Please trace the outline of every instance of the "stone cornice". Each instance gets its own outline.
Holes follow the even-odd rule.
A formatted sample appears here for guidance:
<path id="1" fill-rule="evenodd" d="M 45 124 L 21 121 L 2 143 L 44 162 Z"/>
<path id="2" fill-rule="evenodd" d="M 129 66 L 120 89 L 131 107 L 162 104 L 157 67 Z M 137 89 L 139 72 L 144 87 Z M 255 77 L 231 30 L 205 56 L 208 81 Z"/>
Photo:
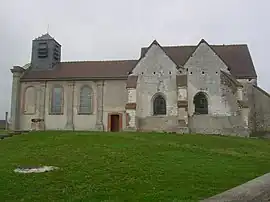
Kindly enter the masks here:
<path id="1" fill-rule="evenodd" d="M 25 69 L 19 66 L 15 66 L 11 69 L 9 70 L 13 73 L 22 73 L 26 70 Z"/>

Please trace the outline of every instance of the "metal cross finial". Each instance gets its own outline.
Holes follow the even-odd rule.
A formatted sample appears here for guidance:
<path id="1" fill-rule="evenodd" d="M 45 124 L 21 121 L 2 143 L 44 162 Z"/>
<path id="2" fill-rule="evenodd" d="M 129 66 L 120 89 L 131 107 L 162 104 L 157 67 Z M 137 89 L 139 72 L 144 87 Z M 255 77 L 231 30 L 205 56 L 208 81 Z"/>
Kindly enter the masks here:
<path id="1" fill-rule="evenodd" d="M 49 23 L 47 26 L 47 34 L 49 34 Z"/>

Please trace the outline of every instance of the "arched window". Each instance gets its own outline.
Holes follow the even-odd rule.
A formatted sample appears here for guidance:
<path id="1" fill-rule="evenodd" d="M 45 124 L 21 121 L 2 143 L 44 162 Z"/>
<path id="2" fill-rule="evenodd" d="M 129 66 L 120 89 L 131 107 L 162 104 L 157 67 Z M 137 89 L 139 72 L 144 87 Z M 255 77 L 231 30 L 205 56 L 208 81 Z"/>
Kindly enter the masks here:
<path id="1" fill-rule="evenodd" d="M 166 101 L 163 96 L 159 95 L 158 95 L 154 98 L 153 103 L 153 114 L 156 115 L 166 115 Z"/>
<path id="2" fill-rule="evenodd" d="M 24 104 L 23 109 L 25 114 L 35 114 L 36 110 L 36 91 L 35 87 L 31 86 L 30 86 L 25 89 L 24 98 Z"/>
<path id="3" fill-rule="evenodd" d="M 197 93 L 194 97 L 194 102 L 193 100 L 195 107 L 195 114 L 208 114 L 208 102 L 206 94 L 202 92 Z"/>
<path id="4" fill-rule="evenodd" d="M 92 91 L 90 87 L 88 86 L 83 86 L 80 91 L 80 95 L 79 99 L 80 97 L 79 104 L 79 113 L 82 114 L 88 114 L 92 113 Z"/>
<path id="5" fill-rule="evenodd" d="M 64 97 L 64 90 L 62 86 L 55 86 L 52 88 L 51 97 L 51 114 L 63 114 Z"/>

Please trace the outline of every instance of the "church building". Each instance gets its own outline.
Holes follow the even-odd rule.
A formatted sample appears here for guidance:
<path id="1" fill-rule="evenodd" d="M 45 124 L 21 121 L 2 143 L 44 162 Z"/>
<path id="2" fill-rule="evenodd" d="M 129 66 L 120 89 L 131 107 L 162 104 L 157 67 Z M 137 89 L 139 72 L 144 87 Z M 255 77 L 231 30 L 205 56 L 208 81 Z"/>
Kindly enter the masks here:
<path id="1" fill-rule="evenodd" d="M 203 38 L 197 45 L 183 46 L 162 46 L 155 40 L 147 47 L 142 47 L 140 57 L 134 60 L 90 61 L 81 61 L 61 62 L 61 44 L 47 33 L 37 38 L 32 41 L 32 54 L 31 61 L 23 66 L 14 66 L 11 70 L 13 76 L 11 106 L 10 130 L 15 131 L 46 130 L 104 131 L 152 131 L 182 133 L 221 134 L 229 135 L 248 136 L 254 132 L 270 131 L 270 95 L 257 85 L 257 76 L 247 44 L 219 45 L 210 45 Z"/>

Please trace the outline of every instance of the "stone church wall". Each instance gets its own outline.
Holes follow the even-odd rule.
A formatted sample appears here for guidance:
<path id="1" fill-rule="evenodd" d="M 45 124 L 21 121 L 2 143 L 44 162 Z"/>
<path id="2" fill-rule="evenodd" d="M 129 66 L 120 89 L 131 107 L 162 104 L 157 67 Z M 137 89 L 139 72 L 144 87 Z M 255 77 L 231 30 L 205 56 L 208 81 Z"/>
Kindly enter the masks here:
<path id="1" fill-rule="evenodd" d="M 176 75 L 180 73 L 178 73 L 177 68 L 175 64 L 157 44 L 153 44 L 149 49 L 144 58 L 142 58 L 133 71 L 134 75 L 138 76 L 136 92 L 137 92 L 136 99 L 137 108 L 136 111 L 136 116 L 142 118 L 148 117 L 153 115 L 153 97 L 158 93 L 162 95 L 166 99 L 167 109 L 167 116 L 177 116 L 177 96 Z"/>
<path id="2" fill-rule="evenodd" d="M 189 102 L 188 111 L 189 115 L 192 116 L 195 110 L 193 102 L 194 97 L 197 93 L 201 91 L 206 93 L 208 97 L 208 103 L 209 107 L 208 110 L 209 114 L 218 114 L 222 115 L 226 114 L 228 110 L 222 101 L 221 96 L 221 85 L 220 78 L 221 70 L 227 72 L 227 67 L 222 61 L 209 46 L 205 43 L 201 43 L 193 54 L 187 62 L 184 67 L 188 70 L 188 104 Z"/>
<path id="3" fill-rule="evenodd" d="M 149 117 L 141 118 L 137 118 L 138 126 L 139 126 L 139 130 L 144 131 L 158 131 L 160 132 L 165 131 L 176 126 L 178 124 L 178 120 L 177 117 L 173 116 L 151 116 Z"/>
<path id="4" fill-rule="evenodd" d="M 108 118 L 109 114 L 115 113 L 120 115 L 122 118 L 122 129 L 125 129 L 127 122 L 126 124 L 125 106 L 128 100 L 128 95 L 126 87 L 126 80 L 105 80 L 104 83 L 104 90 L 103 94 L 104 94 L 103 100 L 104 98 L 103 109 L 103 115 L 102 119 L 103 119 L 104 130 L 107 131 L 108 127 Z"/>
<path id="5" fill-rule="evenodd" d="M 131 74 L 138 76 L 136 91 L 136 121 L 138 130 L 147 131 L 161 131 L 165 130 L 170 127 L 176 126 L 178 118 L 178 108 L 177 104 L 178 94 L 177 86 L 176 77 L 179 73 L 176 65 L 166 54 L 158 44 L 152 44 L 149 49 L 145 56 L 141 59 Z M 153 102 L 156 95 L 161 95 L 165 98 L 166 102 L 166 110 L 167 114 L 159 116 L 153 116 Z"/>
<path id="6" fill-rule="evenodd" d="M 222 103 L 224 108 L 223 109 L 223 115 L 227 115 L 227 116 L 231 115 L 235 115 L 237 114 L 239 110 L 239 105 L 238 107 L 237 100 L 238 96 L 237 95 L 238 91 L 237 87 L 230 83 L 232 85 L 225 84 L 225 82 L 224 81 L 220 81 L 222 82 L 221 87 L 221 103 Z"/>
<path id="7" fill-rule="evenodd" d="M 73 100 L 73 104 L 71 101 L 71 105 L 74 107 L 70 106 L 73 110 L 73 120 L 74 129 L 79 130 L 85 130 L 94 129 L 96 124 L 97 108 L 97 86 L 96 82 L 90 81 L 76 81 L 74 84 L 74 89 Z M 79 101 L 80 95 L 80 89 L 85 85 L 89 86 L 92 90 L 92 98 L 93 96 L 92 105 L 93 106 L 92 113 L 90 114 L 85 115 L 81 114 L 78 114 L 78 108 L 80 100 Z"/>
<path id="8" fill-rule="evenodd" d="M 269 132 L 270 130 L 270 95 L 259 87 L 255 86 L 250 86 L 248 91 L 249 101 L 252 111 L 251 109 L 250 118 L 251 126 L 254 132 L 254 133 L 259 132 Z"/>
<path id="9" fill-rule="evenodd" d="M 208 134 L 232 135 L 248 137 L 250 132 L 249 130 L 243 127 L 243 121 L 240 115 L 234 116 L 221 116 L 201 115 L 194 115 L 190 117 L 189 118 L 189 125 L 190 131 L 191 133 Z"/>
<path id="10" fill-rule="evenodd" d="M 191 133 L 216 134 L 224 134 L 231 135 L 231 134 L 247 136 L 248 134 L 248 129 L 246 129 L 243 119 L 240 114 L 237 102 L 238 97 L 238 91 L 237 87 L 224 77 L 225 73 L 230 74 L 226 65 L 206 43 L 201 43 L 190 59 L 185 63 L 185 68 L 188 69 L 188 104 L 189 102 L 188 110 L 189 116 L 188 125 Z M 198 92 L 202 92 L 206 93 L 208 101 L 208 115 L 194 115 L 195 105 L 194 107 L 193 101 L 194 97 Z"/>
<path id="11" fill-rule="evenodd" d="M 25 82 L 21 84 L 20 91 L 20 95 L 21 95 L 19 111 L 20 117 L 20 122 L 19 122 L 21 131 L 22 130 L 30 130 L 32 126 L 32 124 L 31 120 L 40 116 L 43 116 L 44 112 L 44 107 L 42 107 L 43 105 L 44 96 L 43 96 L 45 92 L 44 89 L 44 82 Z"/>
<path id="12" fill-rule="evenodd" d="M 50 81 L 52 82 L 47 82 L 45 88 L 45 115 L 44 113 L 45 129 L 48 130 L 60 130 L 64 129 L 67 122 L 67 109 L 68 111 L 67 99 L 70 98 L 68 94 L 67 95 L 68 87 L 68 83 L 65 81 Z M 63 114 L 58 115 L 54 115 L 50 114 L 51 93 L 51 91 L 54 85 L 58 85 L 63 87 L 64 91 L 64 97 L 63 110 Z"/>
<path id="13" fill-rule="evenodd" d="M 125 112 L 125 105 L 127 101 L 126 82 L 125 80 L 106 80 L 105 82 L 101 81 L 60 81 L 38 82 L 25 82 L 21 83 L 21 90 L 20 92 L 21 100 L 19 112 L 20 116 L 20 130 L 29 130 L 33 129 L 31 120 L 38 118 L 44 119 L 44 126 L 40 129 L 51 130 L 97 130 L 97 125 L 101 124 L 102 129 L 107 130 L 108 126 L 108 115 L 114 113 L 121 115 L 122 119 L 122 124 L 123 130 L 126 125 Z M 62 86 L 64 90 L 63 114 L 54 115 L 50 113 L 51 91 L 54 85 Z M 80 88 L 87 84 L 92 90 L 92 110 L 91 114 L 79 114 L 78 112 L 80 93 Z M 29 102 L 27 106 L 28 111 L 25 111 L 26 106 L 25 102 Z M 25 91 L 30 88 L 34 88 L 34 91 Z M 27 100 L 25 97 L 25 92 L 27 92 Z"/>

